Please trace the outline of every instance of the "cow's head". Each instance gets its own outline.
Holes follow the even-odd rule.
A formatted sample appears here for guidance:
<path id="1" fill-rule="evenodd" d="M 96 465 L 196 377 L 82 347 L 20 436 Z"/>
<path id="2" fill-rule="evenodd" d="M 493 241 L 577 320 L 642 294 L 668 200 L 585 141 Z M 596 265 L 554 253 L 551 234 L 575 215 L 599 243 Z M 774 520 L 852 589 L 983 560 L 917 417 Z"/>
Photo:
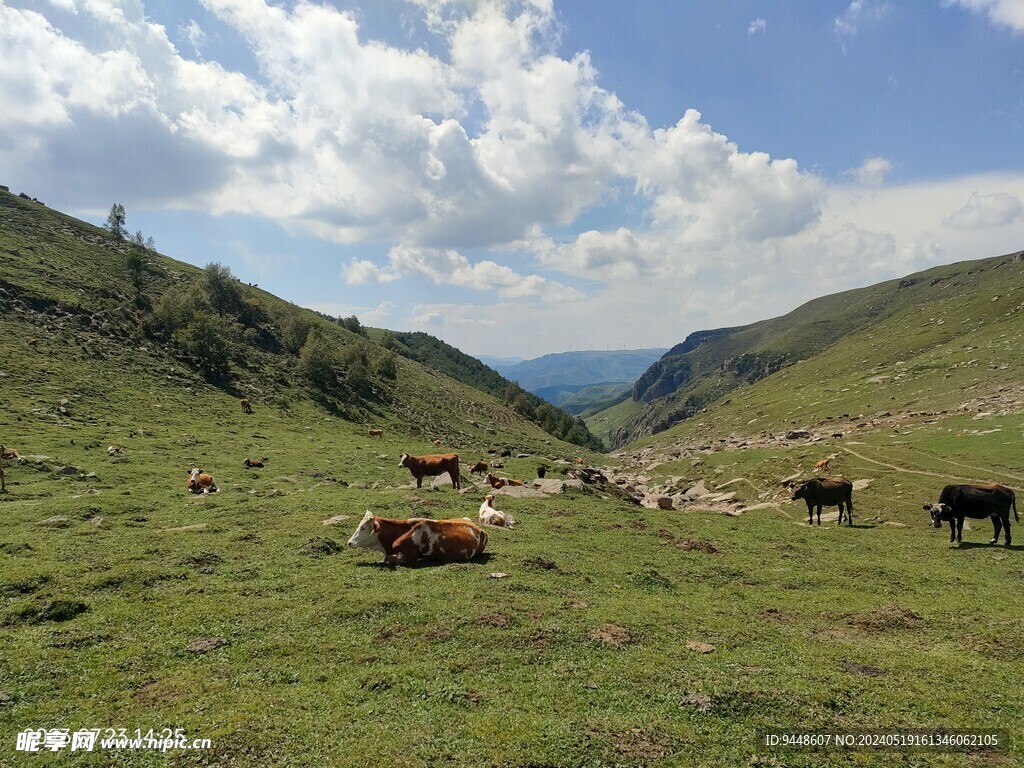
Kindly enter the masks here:
<path id="1" fill-rule="evenodd" d="M 407 463 L 410 457 L 408 453 L 401 454 L 399 468 L 405 468 L 409 465 Z"/>
<path id="2" fill-rule="evenodd" d="M 925 504 L 922 508 L 930 512 L 933 527 L 937 528 L 941 528 L 944 521 L 949 521 L 952 516 L 952 509 L 948 504 L 941 503 Z"/>
<path id="3" fill-rule="evenodd" d="M 348 546 L 354 548 L 364 548 L 383 552 L 384 550 L 379 540 L 378 533 L 380 529 L 380 524 L 375 520 L 372 512 L 367 510 L 358 527 L 348 541 Z"/>
<path id="4" fill-rule="evenodd" d="M 189 478 L 187 486 L 190 489 L 197 489 L 199 484 L 199 477 L 202 473 L 202 469 L 198 468 L 189 469 Z"/>
<path id="5" fill-rule="evenodd" d="M 808 495 L 808 482 L 804 482 L 791 487 L 791 491 L 792 489 L 791 502 L 800 499 L 806 499 Z"/>

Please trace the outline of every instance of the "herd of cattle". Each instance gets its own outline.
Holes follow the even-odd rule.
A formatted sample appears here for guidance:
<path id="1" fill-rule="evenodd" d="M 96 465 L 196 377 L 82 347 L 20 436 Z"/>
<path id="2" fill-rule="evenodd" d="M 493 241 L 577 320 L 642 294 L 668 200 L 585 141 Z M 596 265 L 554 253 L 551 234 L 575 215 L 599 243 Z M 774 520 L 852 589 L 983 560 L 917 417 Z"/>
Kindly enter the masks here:
<path id="1" fill-rule="evenodd" d="M 445 562 L 469 560 L 484 552 L 488 534 L 478 526 L 510 527 L 516 523 L 511 515 L 494 508 L 494 495 L 488 494 L 479 509 L 477 523 L 465 517 L 453 520 L 433 520 L 422 518 L 393 520 L 377 517 L 368 510 L 347 545 L 383 552 L 387 565 L 411 565 L 423 558 Z M 950 542 L 961 542 L 965 519 L 991 518 L 995 530 L 989 544 L 996 544 L 1003 530 L 1005 546 L 1011 546 L 1011 530 L 1009 514 L 1012 508 L 1015 521 L 1019 523 L 1014 490 L 998 484 L 945 485 L 937 502 L 923 505 L 930 514 L 933 526 L 940 529 L 945 521 L 951 526 Z M 808 525 L 820 524 L 823 507 L 837 506 L 839 510 L 838 525 L 845 517 L 849 526 L 853 525 L 853 485 L 841 476 L 812 478 L 792 485 L 791 501 L 805 500 L 808 511 Z M 453 489 L 460 490 L 459 455 L 452 453 L 418 456 L 402 453 L 398 467 L 408 469 L 416 481 L 416 487 L 421 489 L 423 478 L 449 474 Z M 213 476 L 200 468 L 191 468 L 188 473 L 187 492 L 199 494 L 217 493 L 218 486 Z M 492 489 L 523 485 L 522 481 L 494 475 L 485 462 L 479 461 L 471 468 L 470 474 L 486 474 L 486 480 Z M 0 491 L 6 490 L 2 459 L 19 459 L 18 451 L 0 445 Z M 262 468 L 266 459 L 245 458 L 244 467 Z M 250 399 L 242 399 L 241 406 L 246 415 L 253 413 Z M 821 471 L 829 469 L 829 459 L 816 462 L 815 469 Z M 123 446 L 108 447 L 108 455 L 122 455 Z M 382 439 L 383 429 L 369 429 L 369 437 Z M 538 476 L 544 477 L 544 467 L 538 467 Z M 441 440 L 433 440 L 435 447 L 442 445 Z"/>

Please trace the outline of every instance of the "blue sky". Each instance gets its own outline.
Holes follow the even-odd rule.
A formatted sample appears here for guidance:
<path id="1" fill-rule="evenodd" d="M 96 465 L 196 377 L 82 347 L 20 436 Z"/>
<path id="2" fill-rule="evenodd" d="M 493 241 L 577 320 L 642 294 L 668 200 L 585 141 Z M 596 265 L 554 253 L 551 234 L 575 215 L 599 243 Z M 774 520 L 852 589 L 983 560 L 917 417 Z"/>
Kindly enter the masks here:
<path id="1" fill-rule="evenodd" d="M 805 300 L 955 261 L 1024 249 L 1024 0 L 804 1 L 387 0 L 323 3 L 238 0 L 0 0 L 0 181 L 62 210 L 100 224 L 113 201 L 126 205 L 129 228 L 154 237 L 160 252 L 201 266 L 217 260 L 240 277 L 299 304 L 388 328 L 430 332 L 470 353 L 530 357 L 569 349 L 671 346 L 696 329 L 745 323 L 786 312 Z"/>

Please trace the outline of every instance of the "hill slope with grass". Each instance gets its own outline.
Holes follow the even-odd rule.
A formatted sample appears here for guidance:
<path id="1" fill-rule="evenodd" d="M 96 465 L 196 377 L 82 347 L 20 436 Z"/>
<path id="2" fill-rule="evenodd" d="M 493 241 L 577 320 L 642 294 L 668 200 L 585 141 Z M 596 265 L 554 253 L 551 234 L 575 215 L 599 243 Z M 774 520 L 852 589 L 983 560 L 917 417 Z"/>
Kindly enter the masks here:
<path id="1" fill-rule="evenodd" d="M 628 421 L 610 434 L 611 447 L 621 447 L 645 435 L 656 434 L 696 414 L 702 408 L 726 396 L 736 388 L 756 382 L 798 362 L 814 358 L 842 340 L 905 315 L 909 317 L 927 311 L 927 307 L 951 298 L 979 296 L 985 301 L 1002 292 L 1001 282 L 1008 273 L 1015 273 L 1016 254 L 937 267 L 899 279 L 816 299 L 785 315 L 745 326 L 696 332 L 668 352 L 636 381 L 631 398 L 637 405 Z M 947 334 L 967 334 L 967 327 L 947 328 Z"/>
<path id="2" fill-rule="evenodd" d="M 398 463 L 400 451 L 433 452 L 433 438 L 469 459 L 499 446 L 515 448 L 501 472 L 528 481 L 540 461 L 558 478 L 579 449 L 560 443 L 491 397 L 397 355 L 391 359 L 359 334 L 241 285 L 246 311 L 209 298 L 217 276 L 147 253 L 141 300 L 123 266 L 128 254 L 94 228 L 40 207 L 10 212 L 0 196 L 0 441 L 23 455 L 3 463 L 7 491 L 0 498 L 0 764 L 105 766 L 519 766 L 1013 766 L 1024 760 L 1021 547 L 988 547 L 988 521 L 972 521 L 959 548 L 922 522 L 921 501 L 955 478 L 1019 479 L 1024 402 L 1018 395 L 1022 290 L 1008 263 L 998 294 L 966 298 L 952 291 L 932 309 L 850 339 L 840 357 L 807 359 L 743 390 L 681 425 L 633 444 L 620 458 L 583 451 L 585 476 L 606 475 L 608 483 L 571 483 L 556 495 L 501 488 L 495 504 L 519 521 L 513 529 L 490 528 L 486 553 L 473 562 L 388 570 L 377 553 L 344 545 L 366 509 L 387 517 L 473 517 L 487 489 L 467 476 L 459 493 L 443 477 L 418 489 Z M 758 737 L 767 732 L 848 732 L 979 729 L 1003 740 L 995 749 L 782 749 Z M 807 526 L 804 505 L 788 503 L 779 479 L 810 470 L 826 451 L 857 485 L 854 527 Z M 108 729 L 180 730 L 211 745 L 199 748 L 17 751 L 17 734 Z M 634 505 L 623 494 L 663 487 L 689 492 L 694 499 L 665 510 Z M 212 471 L 221 491 L 197 496 L 184 491 L 190 465 Z M 172 285 L 181 296 L 149 330 L 145 319 Z M 196 343 L 200 326 L 223 338 L 215 349 Z M 265 459 L 262 470 L 242 466 L 246 456 Z M 239 408 L 241 395 L 253 396 L 253 414 Z"/>

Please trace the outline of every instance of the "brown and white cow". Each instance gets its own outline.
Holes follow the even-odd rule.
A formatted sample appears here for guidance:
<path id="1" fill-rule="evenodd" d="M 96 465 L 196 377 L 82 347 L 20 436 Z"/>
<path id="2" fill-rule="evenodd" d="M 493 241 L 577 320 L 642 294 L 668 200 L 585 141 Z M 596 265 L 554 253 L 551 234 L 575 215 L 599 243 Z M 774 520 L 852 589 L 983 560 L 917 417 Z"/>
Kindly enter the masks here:
<path id="1" fill-rule="evenodd" d="M 239 401 L 241 406 L 244 413 L 249 414 L 253 413 L 251 405 L 251 400 L 248 398 L 244 398 Z"/>
<path id="2" fill-rule="evenodd" d="M 114 445 L 110 445 L 107 450 L 108 456 L 118 456 L 123 455 L 124 447 L 116 444 Z"/>
<path id="3" fill-rule="evenodd" d="M 443 563 L 469 561 L 483 552 L 487 542 L 487 533 L 466 518 L 450 520 L 434 520 L 423 518 L 414 518 L 395 520 L 378 517 L 367 511 L 356 530 L 348 541 L 348 547 L 363 548 L 384 553 L 384 563 L 393 567 L 397 565 L 412 566 L 421 558 L 435 560 Z"/>
<path id="4" fill-rule="evenodd" d="M 192 493 L 203 494 L 218 492 L 218 487 L 213 477 L 199 468 L 194 468 L 189 471 L 189 478 L 187 486 L 187 490 Z"/>
<path id="5" fill-rule="evenodd" d="M 951 528 L 950 542 L 961 542 L 962 532 L 965 518 L 980 519 L 991 517 L 995 532 L 989 544 L 997 543 L 1001 529 L 1005 529 L 1005 546 L 1011 546 L 1011 538 L 1009 513 L 1012 507 L 1015 520 L 1019 522 L 1015 501 L 1014 491 L 1004 486 L 995 484 L 946 485 L 941 492 L 939 502 L 934 504 L 925 504 L 924 509 L 930 512 L 934 528 L 941 528 L 943 522 L 948 521 Z"/>
<path id="6" fill-rule="evenodd" d="M 7 459 L 16 460 L 20 459 L 20 454 L 17 449 L 1 446 L 0 447 L 0 454 L 2 454 L 2 458 Z"/>
<path id="7" fill-rule="evenodd" d="M 412 456 L 404 452 L 401 456 L 399 467 L 409 469 L 416 480 L 417 488 L 421 488 L 423 476 L 437 476 L 447 472 L 450 476 L 453 488 L 460 489 L 459 468 L 459 458 L 457 454 L 442 454 L 423 456 Z"/>
<path id="8" fill-rule="evenodd" d="M 498 489 L 507 486 L 522 486 L 523 482 L 514 479 L 495 476 L 489 472 L 485 478 L 492 488 Z"/>
<path id="9" fill-rule="evenodd" d="M 848 525 L 853 526 L 852 517 L 853 510 L 852 497 L 853 484 L 839 476 L 830 478 L 814 478 L 802 482 L 793 489 L 791 500 L 804 499 L 807 505 L 809 517 L 809 525 L 813 525 L 815 507 L 817 514 L 817 525 L 821 525 L 820 519 L 822 507 L 827 506 L 837 505 L 839 509 L 838 525 L 842 523 L 845 504 L 848 520 Z"/>
<path id="10" fill-rule="evenodd" d="M 383 433 L 383 429 L 377 428 L 369 429 L 368 433 L 370 437 L 375 437 L 382 440 Z"/>
<path id="11" fill-rule="evenodd" d="M 494 499 L 494 495 L 488 494 L 479 509 L 478 519 L 481 524 L 489 525 L 499 527 L 511 527 L 515 525 L 515 519 L 509 514 L 495 509 L 493 505 Z"/>

